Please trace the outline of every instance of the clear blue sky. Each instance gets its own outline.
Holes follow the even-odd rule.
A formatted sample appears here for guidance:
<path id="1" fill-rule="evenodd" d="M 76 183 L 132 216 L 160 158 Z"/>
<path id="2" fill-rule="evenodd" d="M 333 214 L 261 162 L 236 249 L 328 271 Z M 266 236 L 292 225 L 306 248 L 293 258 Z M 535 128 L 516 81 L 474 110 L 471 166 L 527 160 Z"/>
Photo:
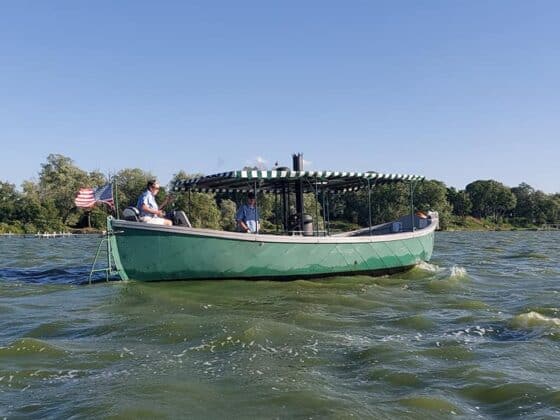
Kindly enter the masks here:
<path id="1" fill-rule="evenodd" d="M 275 161 L 288 166 L 293 152 L 301 152 L 310 163 L 306 169 L 365 170 L 421 174 L 460 189 L 476 179 L 495 179 L 511 187 L 525 182 L 548 193 L 560 192 L 560 1 L 420 1 L 210 1 L 35 1 L 14 0 L 0 3 L 0 180 L 20 185 L 23 180 L 35 178 L 50 152 L 69 156 L 81 169 L 109 172 L 136 167 L 153 172 L 165 184 L 176 171 L 211 173 L 236 169 L 263 159 L 270 168 Z"/>

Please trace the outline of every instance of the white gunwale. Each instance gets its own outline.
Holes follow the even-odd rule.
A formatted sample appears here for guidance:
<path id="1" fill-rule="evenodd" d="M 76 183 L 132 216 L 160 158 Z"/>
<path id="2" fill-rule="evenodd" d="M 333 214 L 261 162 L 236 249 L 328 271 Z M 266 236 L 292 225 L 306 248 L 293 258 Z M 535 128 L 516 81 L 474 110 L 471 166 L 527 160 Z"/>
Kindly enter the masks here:
<path id="1" fill-rule="evenodd" d="M 147 231 L 214 238 L 225 239 L 248 242 L 279 243 L 308 244 L 337 244 L 360 243 L 372 243 L 394 241 L 416 238 L 424 236 L 434 232 L 437 226 L 437 220 L 433 219 L 425 228 L 409 231 L 396 233 L 360 236 L 298 236 L 259 234 L 253 234 L 215 230 L 202 228 L 192 228 L 177 226 L 167 226 L 155 225 L 139 222 L 120 220 L 113 220 L 112 224 L 115 234 L 118 234 L 118 228 L 123 228 Z"/>

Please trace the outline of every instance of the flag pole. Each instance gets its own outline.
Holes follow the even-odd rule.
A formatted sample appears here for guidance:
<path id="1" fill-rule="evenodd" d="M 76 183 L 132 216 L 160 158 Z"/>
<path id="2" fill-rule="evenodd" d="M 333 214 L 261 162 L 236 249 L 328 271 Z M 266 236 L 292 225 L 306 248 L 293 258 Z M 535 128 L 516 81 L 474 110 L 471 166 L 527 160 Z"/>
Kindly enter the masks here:
<path id="1" fill-rule="evenodd" d="M 119 219 L 118 197 L 117 186 L 117 180 L 116 176 L 113 176 L 113 185 L 114 197 L 115 207 L 116 219 Z"/>

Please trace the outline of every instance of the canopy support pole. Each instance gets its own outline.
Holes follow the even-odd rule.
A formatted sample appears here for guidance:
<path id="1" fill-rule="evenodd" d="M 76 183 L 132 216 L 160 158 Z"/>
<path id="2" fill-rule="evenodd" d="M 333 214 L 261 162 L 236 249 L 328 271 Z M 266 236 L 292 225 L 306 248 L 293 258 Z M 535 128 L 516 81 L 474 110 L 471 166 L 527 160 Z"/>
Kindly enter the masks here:
<path id="1" fill-rule="evenodd" d="M 325 195 L 324 186 L 323 184 L 321 191 L 322 210 L 323 218 L 323 231 L 325 235 L 327 231 L 326 225 L 326 221 L 327 215 L 326 217 L 325 199 Z"/>
<path id="2" fill-rule="evenodd" d="M 327 235 L 331 236 L 330 235 L 330 212 L 329 193 L 328 189 L 327 187 L 326 200 L 327 216 L 326 225 Z"/>
<path id="3" fill-rule="evenodd" d="M 369 234 L 371 237 L 372 233 L 372 218 L 371 199 L 371 187 L 370 180 L 368 177 L 367 181 L 368 187 L 368 212 L 369 230 Z"/>
<path id="4" fill-rule="evenodd" d="M 415 184 L 414 186 L 414 181 L 411 181 L 410 184 L 410 199 L 411 219 L 411 231 L 413 231 L 415 230 L 414 221 L 414 190 Z"/>
<path id="5" fill-rule="evenodd" d="M 304 213 L 303 190 L 303 182 L 301 178 L 295 181 L 296 205 L 296 210 L 298 218 L 298 230 L 303 233 L 303 217 Z M 303 154 L 299 153 L 300 154 L 293 154 L 293 170 L 299 172 L 303 171 Z"/>
<path id="6" fill-rule="evenodd" d="M 275 202 L 274 207 L 276 232 L 278 235 L 279 230 L 278 217 L 279 208 L 278 210 L 278 192 L 275 188 Z"/>
<path id="7" fill-rule="evenodd" d="M 316 228 L 316 236 L 319 236 L 319 231 L 318 227 L 319 215 L 318 204 L 319 206 L 318 195 L 318 189 L 317 178 L 315 175 L 315 202 L 316 218 L 315 222 Z"/>
<path id="8" fill-rule="evenodd" d="M 255 180 L 253 184 L 254 186 L 255 203 L 256 223 L 255 234 L 258 234 L 259 232 L 259 219 L 258 204 L 258 200 L 257 195 L 258 197 L 257 185 L 257 181 Z"/>

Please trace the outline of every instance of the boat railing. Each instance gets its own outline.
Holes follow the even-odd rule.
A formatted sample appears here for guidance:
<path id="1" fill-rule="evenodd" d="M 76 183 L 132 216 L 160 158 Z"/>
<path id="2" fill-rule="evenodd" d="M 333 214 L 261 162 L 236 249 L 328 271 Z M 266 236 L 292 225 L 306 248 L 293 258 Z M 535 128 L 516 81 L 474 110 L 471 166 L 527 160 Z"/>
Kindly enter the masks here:
<path id="1" fill-rule="evenodd" d="M 309 237 L 318 236 L 322 237 L 323 236 L 329 236 L 329 232 L 326 230 L 318 230 L 320 231 L 315 230 L 311 232 L 302 230 L 290 230 L 292 231 L 288 231 L 288 235 L 293 236 L 304 236 Z"/>

